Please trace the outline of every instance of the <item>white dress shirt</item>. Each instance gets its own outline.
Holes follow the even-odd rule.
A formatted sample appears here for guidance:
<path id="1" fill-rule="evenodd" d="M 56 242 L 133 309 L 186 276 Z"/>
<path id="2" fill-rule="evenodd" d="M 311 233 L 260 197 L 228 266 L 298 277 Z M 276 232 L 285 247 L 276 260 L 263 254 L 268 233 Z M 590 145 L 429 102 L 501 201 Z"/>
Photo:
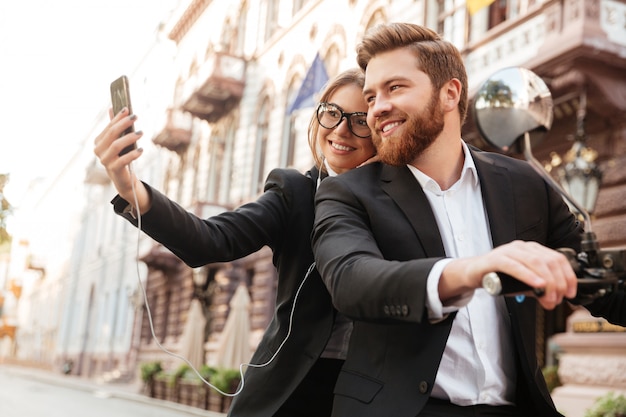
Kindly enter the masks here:
<path id="1" fill-rule="evenodd" d="M 447 190 L 442 190 L 436 182 L 413 166 L 408 167 L 421 185 L 432 207 L 448 259 L 437 262 L 428 277 L 427 288 L 428 293 L 426 303 L 431 321 L 442 320 L 448 312 L 457 312 L 438 371 L 432 396 L 463 406 L 478 404 L 500 405 L 513 404 L 515 391 L 516 370 L 514 359 L 514 349 L 510 329 L 510 324 L 503 297 L 493 297 L 481 288 L 467 294 L 450 305 L 442 306 L 437 289 L 441 272 L 451 259 L 481 255 L 493 249 L 488 219 L 483 203 L 480 184 L 474 162 L 465 143 L 463 143 L 465 160 L 460 179 Z"/>

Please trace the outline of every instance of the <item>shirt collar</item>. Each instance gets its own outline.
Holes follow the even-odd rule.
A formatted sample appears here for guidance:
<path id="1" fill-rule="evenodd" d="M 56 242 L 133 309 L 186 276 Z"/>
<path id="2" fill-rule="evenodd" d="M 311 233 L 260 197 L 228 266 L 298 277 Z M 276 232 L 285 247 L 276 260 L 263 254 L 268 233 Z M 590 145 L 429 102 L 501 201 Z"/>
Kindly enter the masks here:
<path id="1" fill-rule="evenodd" d="M 467 145 L 463 140 L 461 140 L 464 156 L 464 164 L 462 170 L 460 179 L 455 184 L 463 183 L 465 181 L 471 181 L 472 186 L 477 186 L 479 182 L 475 163 Z M 439 187 L 434 180 L 412 165 L 406 165 L 423 188 L 426 189 L 435 186 L 435 188 L 439 189 Z M 454 186 L 450 188 L 454 188 Z"/>
<path id="2" fill-rule="evenodd" d="M 334 176 L 339 175 L 331 168 L 326 159 L 324 159 L 324 165 L 328 174 L 328 176 Z"/>
<path id="3" fill-rule="evenodd" d="M 462 171 L 461 179 L 463 180 L 465 175 L 471 175 L 470 179 L 472 180 L 472 185 L 477 186 L 479 182 L 476 166 L 469 148 L 466 143 L 462 140 L 462 145 L 465 157 L 464 165 Z"/>

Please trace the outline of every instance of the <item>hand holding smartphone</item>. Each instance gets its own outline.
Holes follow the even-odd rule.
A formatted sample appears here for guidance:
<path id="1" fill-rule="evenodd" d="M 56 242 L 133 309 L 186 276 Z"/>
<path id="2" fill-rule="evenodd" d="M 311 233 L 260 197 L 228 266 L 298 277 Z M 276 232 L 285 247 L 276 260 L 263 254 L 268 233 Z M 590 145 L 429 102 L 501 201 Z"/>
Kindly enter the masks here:
<path id="1" fill-rule="evenodd" d="M 130 98 L 129 83 L 127 76 L 123 75 L 111 83 L 110 88 L 112 106 L 114 115 L 116 115 L 125 107 L 129 109 L 129 114 L 133 114 Z M 119 157 L 137 148 L 136 143 L 134 143 L 126 147 L 119 153 Z M 134 132 L 134 126 L 132 125 L 124 131 L 120 136 L 120 137 L 129 133 Z"/>

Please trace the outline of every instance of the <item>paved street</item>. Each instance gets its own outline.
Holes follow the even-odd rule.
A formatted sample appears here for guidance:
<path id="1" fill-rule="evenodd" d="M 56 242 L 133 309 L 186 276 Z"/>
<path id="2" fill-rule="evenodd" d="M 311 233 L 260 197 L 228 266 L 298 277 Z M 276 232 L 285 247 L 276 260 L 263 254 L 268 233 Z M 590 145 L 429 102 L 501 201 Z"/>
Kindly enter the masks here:
<path id="1" fill-rule="evenodd" d="M 206 411 L 178 404 L 149 398 L 139 393 L 139 387 L 134 385 L 100 384 L 75 377 L 62 375 L 47 371 L 0 364 L 0 417 L 111 417 L 188 417 L 193 416 L 216 417 L 224 417 L 224 414 Z"/>

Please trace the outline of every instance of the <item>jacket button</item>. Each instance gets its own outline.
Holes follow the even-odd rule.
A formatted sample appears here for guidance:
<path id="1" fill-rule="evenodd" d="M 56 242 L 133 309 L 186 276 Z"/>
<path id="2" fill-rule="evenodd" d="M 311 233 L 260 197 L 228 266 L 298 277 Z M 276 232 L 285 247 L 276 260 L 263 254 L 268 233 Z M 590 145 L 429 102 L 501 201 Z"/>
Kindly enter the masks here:
<path id="1" fill-rule="evenodd" d="M 425 381 L 421 381 L 419 384 L 419 392 L 422 394 L 426 394 L 428 391 L 428 383 Z"/>
<path id="2" fill-rule="evenodd" d="M 389 306 L 385 305 L 383 308 L 384 314 L 386 315 L 390 315 L 390 311 Z"/>
<path id="3" fill-rule="evenodd" d="M 402 315 L 406 317 L 407 316 L 409 315 L 409 309 L 407 305 L 403 305 L 402 308 Z"/>

